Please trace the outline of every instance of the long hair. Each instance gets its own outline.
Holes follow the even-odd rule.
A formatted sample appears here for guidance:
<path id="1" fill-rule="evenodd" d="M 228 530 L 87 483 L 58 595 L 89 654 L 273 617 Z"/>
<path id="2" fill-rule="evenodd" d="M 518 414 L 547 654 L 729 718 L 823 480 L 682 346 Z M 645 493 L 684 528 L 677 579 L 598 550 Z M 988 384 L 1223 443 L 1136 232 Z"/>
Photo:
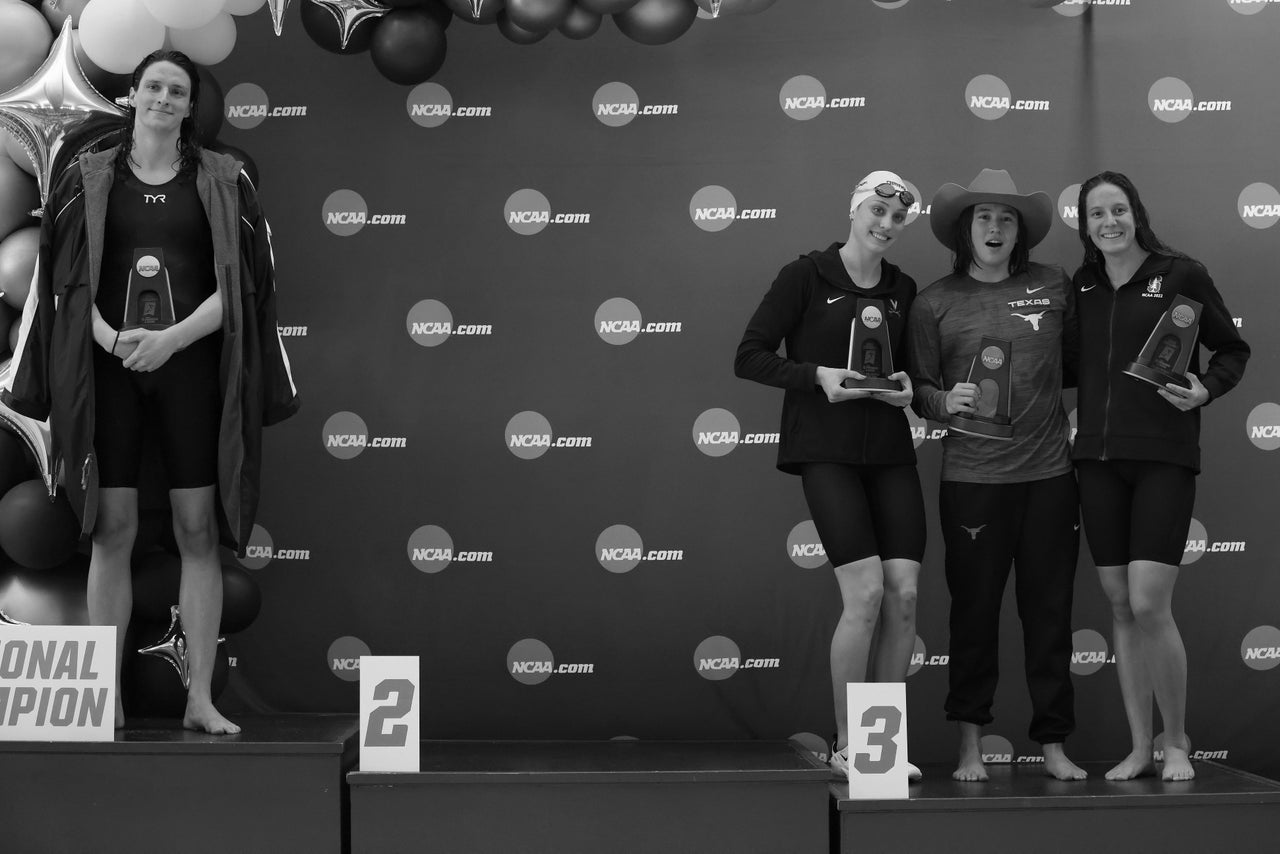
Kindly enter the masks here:
<path id="1" fill-rule="evenodd" d="M 1077 203 L 1078 234 L 1084 249 L 1084 265 L 1101 265 L 1103 256 L 1088 234 L 1086 199 L 1089 193 L 1101 184 L 1112 184 L 1123 192 L 1129 203 L 1135 223 L 1135 238 L 1140 247 L 1150 253 L 1188 260 L 1201 267 L 1201 262 L 1167 245 L 1157 237 L 1150 225 L 1148 212 L 1141 200 L 1136 187 L 1128 177 L 1118 172 L 1104 171 L 1092 177 L 1081 185 Z"/>
<path id="2" fill-rule="evenodd" d="M 958 218 L 953 228 L 952 243 L 955 248 L 953 256 L 953 273 L 962 276 L 968 275 L 972 266 L 975 262 L 975 252 L 972 241 L 972 225 L 976 204 L 966 208 Z M 1016 241 L 1009 260 L 1009 275 L 1013 276 L 1026 272 L 1029 268 L 1028 233 L 1022 215 L 1013 208 L 1017 216 L 1017 232 Z"/>
<path id="3" fill-rule="evenodd" d="M 194 173 L 200 161 L 201 148 L 196 132 L 200 86 L 200 79 L 197 67 L 193 61 L 182 52 L 164 49 L 155 51 L 143 58 L 133 72 L 130 85 L 135 94 L 146 68 L 158 62 L 168 62 L 177 66 L 187 74 L 190 81 L 190 109 L 180 126 L 177 144 L 178 152 L 177 171 Z M 120 136 L 120 142 L 115 161 L 116 170 L 122 172 L 128 171 L 128 162 L 132 155 L 134 126 L 137 110 L 131 103 L 127 108 L 126 124 Z"/>

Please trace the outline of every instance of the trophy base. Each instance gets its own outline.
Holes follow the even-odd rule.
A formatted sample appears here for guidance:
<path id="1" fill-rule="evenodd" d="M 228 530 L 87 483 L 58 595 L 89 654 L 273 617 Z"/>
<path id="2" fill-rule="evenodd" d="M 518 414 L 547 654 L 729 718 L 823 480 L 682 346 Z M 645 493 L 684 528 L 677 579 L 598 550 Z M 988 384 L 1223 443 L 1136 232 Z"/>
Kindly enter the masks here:
<path id="1" fill-rule="evenodd" d="M 1191 388 L 1191 384 L 1185 376 L 1154 368 L 1135 362 L 1130 362 L 1122 373 L 1163 389 L 1167 384 L 1173 384 L 1182 388 Z"/>
<path id="2" fill-rule="evenodd" d="M 959 414 L 954 414 L 948 424 L 949 431 L 970 435 L 1001 440 L 1009 440 L 1013 438 L 1013 427 L 1011 423 L 1003 423 L 987 418 L 981 418 Z"/>
<path id="3" fill-rule="evenodd" d="M 876 393 L 900 392 L 904 389 L 899 382 L 885 378 L 869 377 L 862 380 L 847 378 L 842 383 L 842 387 L 849 389 L 858 389 Z"/>

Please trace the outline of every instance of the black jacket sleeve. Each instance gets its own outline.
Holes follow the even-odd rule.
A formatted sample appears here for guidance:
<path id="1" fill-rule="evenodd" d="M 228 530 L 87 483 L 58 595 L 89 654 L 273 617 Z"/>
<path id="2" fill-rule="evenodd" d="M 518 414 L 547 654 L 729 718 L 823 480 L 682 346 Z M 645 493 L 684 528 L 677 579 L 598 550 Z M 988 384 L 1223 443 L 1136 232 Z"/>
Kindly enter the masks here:
<path id="1" fill-rule="evenodd" d="M 782 268 L 750 320 L 737 349 L 734 365 L 736 376 L 767 385 L 789 389 L 814 389 L 816 381 L 817 364 L 795 361 L 778 354 L 779 346 L 801 325 L 810 294 L 809 282 L 813 264 L 809 259 L 803 258 Z"/>
<path id="2" fill-rule="evenodd" d="M 1200 342 L 1211 351 L 1212 355 L 1200 378 L 1209 393 L 1211 402 L 1235 387 L 1243 377 L 1245 367 L 1252 350 L 1240 335 L 1220 293 L 1208 273 L 1197 269 L 1193 274 L 1185 293 L 1203 304 L 1199 334 Z"/>

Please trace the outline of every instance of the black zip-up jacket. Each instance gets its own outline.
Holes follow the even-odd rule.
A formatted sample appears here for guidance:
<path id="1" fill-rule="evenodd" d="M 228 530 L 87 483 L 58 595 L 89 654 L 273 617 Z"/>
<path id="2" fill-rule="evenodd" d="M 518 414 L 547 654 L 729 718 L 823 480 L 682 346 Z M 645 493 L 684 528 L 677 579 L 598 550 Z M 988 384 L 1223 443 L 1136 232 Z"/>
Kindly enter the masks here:
<path id="1" fill-rule="evenodd" d="M 1123 373 L 1126 366 L 1137 358 L 1152 331 L 1177 294 L 1202 303 L 1197 342 L 1213 352 L 1203 371 L 1198 347 L 1194 348 L 1188 370 L 1197 375 L 1210 394 L 1208 404 L 1234 387 L 1241 379 L 1251 350 L 1238 333 L 1232 317 L 1207 271 L 1190 259 L 1151 254 L 1128 282 L 1114 290 L 1102 265 L 1084 265 L 1073 275 L 1079 327 L 1077 434 L 1073 446 L 1072 459 L 1123 459 L 1161 461 L 1200 471 L 1200 407 L 1184 413 L 1165 401 L 1151 385 Z"/>
<path id="2" fill-rule="evenodd" d="M 905 410 L 874 398 L 830 403 L 816 382 L 817 366 L 842 368 L 847 365 L 850 330 L 858 299 L 880 300 L 888 326 L 894 371 L 906 369 L 903 333 L 908 312 L 918 290 L 915 281 L 888 262 L 882 261 L 880 282 L 873 288 L 858 288 L 849 276 L 838 253 L 842 244 L 834 243 L 824 251 L 816 250 L 783 267 L 752 317 L 735 355 L 736 376 L 785 389 L 777 466 L 784 472 L 796 474 L 804 462 L 835 462 L 853 464 L 915 465 L 916 455 Z M 785 341 L 786 357 L 779 355 L 778 348 Z"/>

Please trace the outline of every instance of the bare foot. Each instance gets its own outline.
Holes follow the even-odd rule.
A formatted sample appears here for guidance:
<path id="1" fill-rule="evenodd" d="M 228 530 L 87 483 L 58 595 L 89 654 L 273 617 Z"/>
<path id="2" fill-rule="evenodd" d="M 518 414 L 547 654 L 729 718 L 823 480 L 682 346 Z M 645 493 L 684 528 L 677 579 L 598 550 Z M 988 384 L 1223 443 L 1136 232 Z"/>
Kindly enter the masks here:
<path id="1" fill-rule="evenodd" d="M 183 725 L 186 729 L 218 735 L 227 735 L 240 733 L 241 728 L 221 715 L 212 704 L 196 704 L 189 700 L 184 717 Z"/>
<path id="2" fill-rule="evenodd" d="M 1151 746 L 1136 749 L 1123 760 L 1106 773 L 1105 778 L 1110 781 L 1120 781 L 1133 779 L 1154 774 L 1155 770 Z"/>
<path id="3" fill-rule="evenodd" d="M 1066 755 L 1062 743 L 1047 743 L 1042 746 L 1046 773 L 1050 776 L 1063 781 L 1071 781 L 1086 780 L 1087 772 L 1071 761 Z"/>
<path id="4" fill-rule="evenodd" d="M 1195 772 L 1188 755 L 1188 749 L 1172 746 L 1166 742 L 1164 749 L 1164 763 L 1161 777 L 1163 781 L 1172 782 L 1189 781 L 1195 778 Z"/>
<path id="5" fill-rule="evenodd" d="M 960 727 L 961 734 L 958 765 L 952 776 L 954 780 L 965 782 L 984 782 L 989 779 L 981 754 L 981 726 L 961 722 Z"/>
<path id="6" fill-rule="evenodd" d="M 908 779 L 909 783 L 920 782 L 922 779 L 922 773 L 918 766 L 915 765 L 907 761 L 906 766 Z"/>

